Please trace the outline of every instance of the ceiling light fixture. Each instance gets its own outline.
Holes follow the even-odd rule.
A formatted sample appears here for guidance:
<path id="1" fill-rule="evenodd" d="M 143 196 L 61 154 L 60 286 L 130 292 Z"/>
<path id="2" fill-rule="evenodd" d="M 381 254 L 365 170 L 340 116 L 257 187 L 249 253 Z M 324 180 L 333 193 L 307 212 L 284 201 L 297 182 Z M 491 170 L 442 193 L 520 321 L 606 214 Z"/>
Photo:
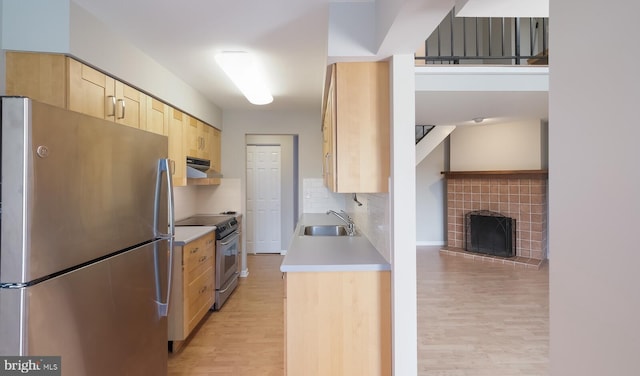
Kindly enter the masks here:
<path id="1" fill-rule="evenodd" d="M 482 123 L 484 120 L 484 118 L 480 117 L 475 117 L 477 118 L 473 118 L 473 121 L 476 123 Z"/>
<path id="2" fill-rule="evenodd" d="M 265 82 L 265 79 L 250 53 L 242 51 L 226 51 L 217 54 L 215 58 L 217 62 L 250 103 L 257 105 L 264 105 L 272 102 L 273 98 Z"/>

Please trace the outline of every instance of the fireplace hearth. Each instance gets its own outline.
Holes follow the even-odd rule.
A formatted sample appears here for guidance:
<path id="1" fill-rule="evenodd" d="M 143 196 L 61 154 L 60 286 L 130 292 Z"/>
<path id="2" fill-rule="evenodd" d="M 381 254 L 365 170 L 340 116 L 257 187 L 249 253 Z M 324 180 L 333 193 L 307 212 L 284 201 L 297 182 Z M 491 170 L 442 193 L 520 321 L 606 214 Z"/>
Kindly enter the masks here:
<path id="1" fill-rule="evenodd" d="M 465 251 L 504 257 L 512 257 L 516 255 L 516 220 L 495 212 L 487 210 L 478 210 L 469 212 L 465 216 Z"/>

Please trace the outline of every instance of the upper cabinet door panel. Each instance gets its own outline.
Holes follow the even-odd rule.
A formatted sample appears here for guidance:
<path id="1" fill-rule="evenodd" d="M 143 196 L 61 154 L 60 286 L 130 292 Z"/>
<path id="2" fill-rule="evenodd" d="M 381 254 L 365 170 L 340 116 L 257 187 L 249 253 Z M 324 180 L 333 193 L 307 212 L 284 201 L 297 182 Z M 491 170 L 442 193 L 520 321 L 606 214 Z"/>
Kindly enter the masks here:
<path id="1" fill-rule="evenodd" d="M 115 83 L 114 79 L 94 69 L 71 58 L 67 58 L 69 79 L 68 102 L 68 109 L 86 114 L 92 116 L 104 119 L 114 120 L 116 110 Z"/>
<path id="2" fill-rule="evenodd" d="M 151 132 L 162 135 L 168 135 L 169 121 L 169 106 L 162 102 L 156 99 L 151 97 L 147 97 L 147 112 L 146 125 L 145 129 Z"/>
<path id="3" fill-rule="evenodd" d="M 115 84 L 116 98 L 116 122 L 132 127 L 137 128 L 145 129 L 146 123 L 146 112 L 147 96 L 143 93 L 117 80 Z"/>

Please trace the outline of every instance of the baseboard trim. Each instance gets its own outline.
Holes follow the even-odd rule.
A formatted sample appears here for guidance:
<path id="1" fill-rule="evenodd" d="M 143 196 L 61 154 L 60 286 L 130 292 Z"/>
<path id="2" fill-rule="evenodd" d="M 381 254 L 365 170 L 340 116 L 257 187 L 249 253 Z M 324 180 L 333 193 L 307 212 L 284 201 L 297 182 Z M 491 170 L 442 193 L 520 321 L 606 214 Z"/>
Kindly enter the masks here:
<path id="1" fill-rule="evenodd" d="M 446 245 L 446 241 L 442 240 L 443 241 L 416 241 L 416 245 L 419 246 L 442 246 Z"/>

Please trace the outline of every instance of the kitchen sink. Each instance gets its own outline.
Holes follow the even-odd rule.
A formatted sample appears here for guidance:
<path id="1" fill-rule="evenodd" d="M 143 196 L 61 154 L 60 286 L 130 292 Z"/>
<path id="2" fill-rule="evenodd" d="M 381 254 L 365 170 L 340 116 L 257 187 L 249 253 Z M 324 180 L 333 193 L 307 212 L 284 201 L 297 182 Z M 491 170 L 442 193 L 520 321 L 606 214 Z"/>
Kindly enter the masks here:
<path id="1" fill-rule="evenodd" d="M 304 226 L 301 231 L 301 235 L 310 236 L 346 236 L 348 235 L 346 227 L 341 225 L 314 225 L 312 226 Z"/>

